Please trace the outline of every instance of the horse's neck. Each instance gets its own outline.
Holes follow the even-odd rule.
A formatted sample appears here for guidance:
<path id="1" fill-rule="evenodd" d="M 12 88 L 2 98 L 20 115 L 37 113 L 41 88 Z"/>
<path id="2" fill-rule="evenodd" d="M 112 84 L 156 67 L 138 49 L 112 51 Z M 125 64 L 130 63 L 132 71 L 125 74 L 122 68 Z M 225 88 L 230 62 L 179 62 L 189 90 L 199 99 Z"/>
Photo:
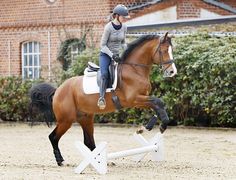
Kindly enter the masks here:
<path id="1" fill-rule="evenodd" d="M 153 65 L 152 58 L 153 50 L 152 46 L 153 45 L 147 44 L 151 42 L 147 42 L 142 46 L 138 48 L 126 59 L 126 63 L 129 64 L 133 65 L 135 68 L 137 70 L 133 72 L 135 73 L 141 74 L 148 79 L 151 71 L 152 63 Z"/>

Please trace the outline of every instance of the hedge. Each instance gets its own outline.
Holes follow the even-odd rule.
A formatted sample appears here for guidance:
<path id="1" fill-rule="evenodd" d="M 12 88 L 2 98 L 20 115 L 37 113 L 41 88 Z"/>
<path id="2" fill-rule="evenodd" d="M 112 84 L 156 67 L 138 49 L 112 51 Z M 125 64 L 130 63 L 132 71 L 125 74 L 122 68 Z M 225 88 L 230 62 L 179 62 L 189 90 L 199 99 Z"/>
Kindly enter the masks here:
<path id="1" fill-rule="evenodd" d="M 152 90 L 151 94 L 161 98 L 165 101 L 168 113 L 171 119 L 179 124 L 201 126 L 209 126 L 236 127 L 236 75 L 235 71 L 236 65 L 236 37 L 214 37 L 207 34 L 197 34 L 189 36 L 179 37 L 173 39 L 174 49 L 174 56 L 176 65 L 179 73 L 173 78 L 163 78 L 159 66 L 154 66 L 151 75 Z M 4 120 L 26 120 L 28 116 L 27 109 L 28 98 L 27 93 L 31 83 L 30 81 L 23 81 L 19 78 L 1 78 L 0 97 L 1 97 L 0 108 L 0 118 Z M 126 109 L 116 113 L 112 113 L 101 116 L 96 116 L 96 121 L 102 122 L 135 123 L 135 124 L 144 123 L 149 120 L 154 113 L 152 110 Z M 68 70 L 57 76 L 58 86 L 66 79 L 73 76 L 81 75 L 89 60 L 98 63 L 98 57 L 99 51 L 95 50 L 87 49 L 80 54 L 77 61 L 73 62 Z"/>
<path id="2" fill-rule="evenodd" d="M 0 119 L 1 119 L 5 121 L 27 121 L 31 118 L 29 116 L 28 105 L 29 103 L 28 92 L 32 85 L 32 81 L 27 80 L 23 81 L 21 77 L 5 77 L 7 78 L 0 77 Z"/>
<path id="3" fill-rule="evenodd" d="M 178 69 L 178 74 L 175 78 L 169 79 L 164 79 L 154 70 L 152 77 L 154 88 L 153 93 L 157 95 L 162 96 L 167 105 L 170 115 L 172 119 L 177 119 L 179 123 L 187 125 L 224 126 L 236 127 L 236 75 L 235 71 L 236 65 L 236 37 L 213 37 L 206 34 L 201 34 L 176 38 L 174 41 L 175 47 L 174 56 L 176 60 L 176 64 Z"/>

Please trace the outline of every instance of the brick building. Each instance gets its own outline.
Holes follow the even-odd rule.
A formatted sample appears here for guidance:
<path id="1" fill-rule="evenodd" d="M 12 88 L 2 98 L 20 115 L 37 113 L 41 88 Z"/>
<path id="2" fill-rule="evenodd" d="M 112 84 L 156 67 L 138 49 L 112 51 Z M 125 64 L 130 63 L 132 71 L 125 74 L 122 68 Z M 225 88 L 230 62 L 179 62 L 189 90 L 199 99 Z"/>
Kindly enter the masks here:
<path id="1" fill-rule="evenodd" d="M 145 22 L 153 23 L 155 21 L 164 21 L 191 18 L 201 18 L 207 16 L 213 17 L 227 15 L 233 15 L 232 9 L 236 8 L 236 0 L 222 0 L 216 2 L 221 2 L 223 6 L 214 5 L 203 0 L 113 0 L 10 0 L 1 0 L 0 7 L 0 76 L 21 76 L 24 78 L 38 78 L 39 76 L 48 77 L 53 76 L 52 69 L 60 64 L 56 60 L 58 51 L 61 43 L 67 39 L 80 38 L 87 29 L 90 29 L 87 41 L 88 44 L 98 44 L 105 24 L 112 9 L 117 4 L 122 3 L 130 7 L 131 11 L 131 19 L 126 23 L 133 25 Z M 73 54 L 78 53 L 76 49 L 71 48 Z"/>

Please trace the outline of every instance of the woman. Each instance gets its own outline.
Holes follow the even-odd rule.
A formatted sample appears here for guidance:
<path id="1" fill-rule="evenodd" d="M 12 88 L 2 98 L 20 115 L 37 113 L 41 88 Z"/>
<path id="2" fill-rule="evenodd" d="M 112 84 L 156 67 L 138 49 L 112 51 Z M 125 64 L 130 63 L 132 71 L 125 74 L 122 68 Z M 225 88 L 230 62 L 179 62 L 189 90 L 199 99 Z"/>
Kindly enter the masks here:
<path id="1" fill-rule="evenodd" d="M 112 21 L 106 24 L 102 37 L 101 42 L 101 50 L 99 58 L 99 62 L 101 73 L 101 79 L 99 89 L 100 87 L 100 96 L 97 104 L 100 109 L 104 109 L 106 107 L 105 94 L 108 82 L 109 74 L 109 66 L 112 60 L 119 62 L 120 60 L 119 53 L 122 47 L 124 49 L 126 48 L 125 39 L 127 28 L 125 24 L 121 23 L 124 22 L 124 18 L 130 17 L 128 15 L 128 9 L 124 5 L 118 4 L 113 10 L 112 17 Z"/>

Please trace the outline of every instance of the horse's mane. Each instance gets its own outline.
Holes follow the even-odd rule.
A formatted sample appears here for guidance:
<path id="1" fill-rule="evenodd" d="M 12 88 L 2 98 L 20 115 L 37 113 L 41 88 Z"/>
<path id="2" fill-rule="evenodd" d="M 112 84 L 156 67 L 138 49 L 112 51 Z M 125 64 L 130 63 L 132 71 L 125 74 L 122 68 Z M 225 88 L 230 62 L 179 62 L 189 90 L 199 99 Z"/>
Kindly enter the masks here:
<path id="1" fill-rule="evenodd" d="M 161 37 L 157 35 L 144 35 L 139 38 L 135 40 L 129 44 L 128 43 L 128 47 L 124 52 L 121 57 L 122 61 L 126 61 L 125 60 L 131 53 L 134 49 L 142 44 L 147 41 L 155 39 Z"/>

